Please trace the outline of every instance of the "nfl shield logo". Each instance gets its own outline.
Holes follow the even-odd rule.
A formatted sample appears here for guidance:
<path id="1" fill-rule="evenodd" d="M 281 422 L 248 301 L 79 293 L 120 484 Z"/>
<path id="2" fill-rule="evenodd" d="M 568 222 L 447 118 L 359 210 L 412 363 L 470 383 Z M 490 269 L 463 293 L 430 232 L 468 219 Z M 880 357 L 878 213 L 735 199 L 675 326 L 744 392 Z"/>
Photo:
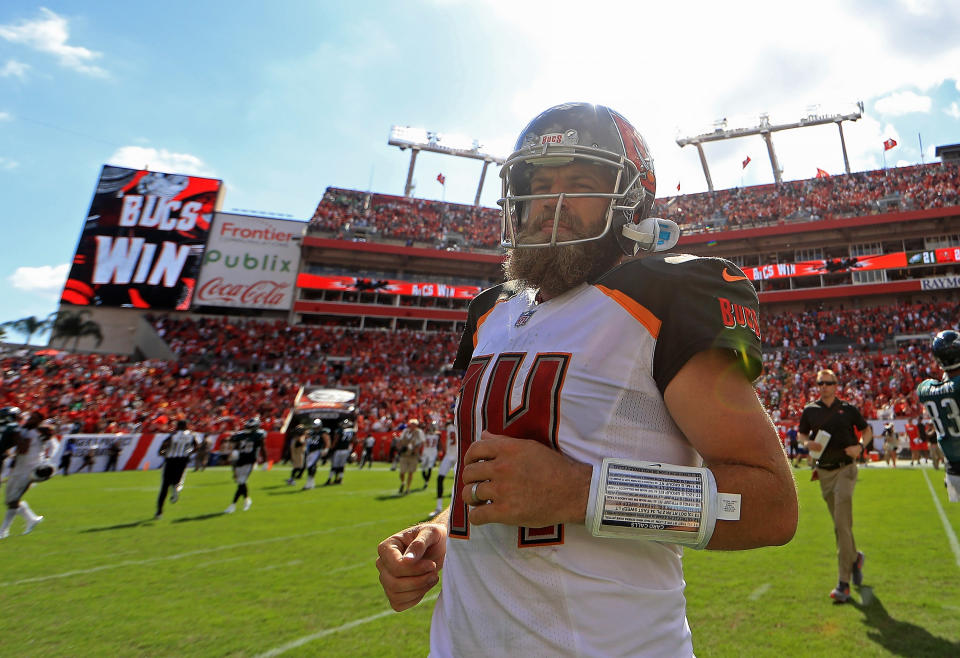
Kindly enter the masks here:
<path id="1" fill-rule="evenodd" d="M 521 327 L 525 325 L 529 320 L 535 312 L 534 310 L 529 310 L 520 314 L 515 324 L 515 327 Z"/>

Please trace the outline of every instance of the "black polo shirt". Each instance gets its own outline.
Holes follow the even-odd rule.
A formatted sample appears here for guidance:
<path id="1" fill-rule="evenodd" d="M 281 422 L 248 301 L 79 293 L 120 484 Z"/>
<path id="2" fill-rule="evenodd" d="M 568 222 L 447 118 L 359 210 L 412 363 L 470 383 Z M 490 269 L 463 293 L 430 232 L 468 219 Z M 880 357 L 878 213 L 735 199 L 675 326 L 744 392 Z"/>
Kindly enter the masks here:
<path id="1" fill-rule="evenodd" d="M 798 428 L 798 433 L 807 434 L 813 441 L 817 432 L 822 429 L 832 435 L 829 443 L 817 463 L 828 468 L 852 463 L 854 461 L 843 451 L 846 447 L 858 444 L 859 440 L 854 432 L 854 427 L 864 430 L 868 425 L 859 410 L 848 402 L 836 399 L 829 407 L 819 400 L 807 405 L 802 412 Z"/>

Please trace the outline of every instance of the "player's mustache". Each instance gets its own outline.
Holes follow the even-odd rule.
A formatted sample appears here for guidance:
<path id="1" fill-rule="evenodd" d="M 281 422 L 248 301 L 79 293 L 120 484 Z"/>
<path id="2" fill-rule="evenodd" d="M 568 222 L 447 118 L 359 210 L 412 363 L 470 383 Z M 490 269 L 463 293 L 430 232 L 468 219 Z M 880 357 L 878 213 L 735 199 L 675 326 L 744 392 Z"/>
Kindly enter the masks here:
<path id="1" fill-rule="evenodd" d="M 570 213 L 566 208 L 562 208 L 558 218 L 559 224 L 563 227 L 570 229 L 578 233 L 582 233 L 582 223 L 580 219 L 577 215 Z M 548 222 L 553 222 L 556 216 L 555 211 L 548 209 L 543 209 L 537 215 L 532 222 L 528 223 L 528 230 L 533 231 L 539 230 Z"/>

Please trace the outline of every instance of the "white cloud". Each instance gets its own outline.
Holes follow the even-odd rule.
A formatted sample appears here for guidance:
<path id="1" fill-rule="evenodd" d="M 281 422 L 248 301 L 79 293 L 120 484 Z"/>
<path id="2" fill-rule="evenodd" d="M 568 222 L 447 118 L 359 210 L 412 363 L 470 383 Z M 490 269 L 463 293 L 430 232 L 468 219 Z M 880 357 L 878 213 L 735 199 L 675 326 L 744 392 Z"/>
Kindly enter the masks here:
<path id="1" fill-rule="evenodd" d="M 12 120 L 12 115 L 11 115 L 7 112 L 0 112 L 0 121 L 7 121 Z"/>
<path id="2" fill-rule="evenodd" d="M 952 102 L 949 108 L 943 111 L 948 115 L 955 119 L 960 120 L 960 104 L 957 102 Z"/>
<path id="3" fill-rule="evenodd" d="M 547 107 L 565 101 L 591 101 L 612 106 L 624 114 L 648 139 L 665 192 L 674 191 L 679 178 L 684 192 L 701 191 L 706 185 L 695 147 L 677 148 L 676 136 L 696 134 L 720 117 L 756 119 L 763 112 L 786 122 L 796 121 L 807 105 L 819 103 L 826 114 L 859 100 L 870 103 L 867 110 L 885 122 L 895 118 L 893 111 L 933 111 L 933 89 L 945 80 L 957 81 L 960 41 L 951 38 L 960 22 L 960 4 L 908 0 L 871 5 L 868 13 L 862 0 L 809 0 L 802 11 L 757 0 L 742 0 L 733 11 L 703 0 L 680 3 L 628 3 L 594 0 L 586 13 L 578 0 L 511 2 L 485 0 L 484 8 L 502 25 L 505 40 L 512 44 L 510 60 L 518 79 L 504 97 L 502 114 L 515 135 L 526 121 Z M 774 140 L 785 180 L 814 176 L 817 166 L 836 173 L 844 169 L 837 128 L 830 124 L 824 128 L 777 132 Z M 772 182 L 772 174 L 760 136 L 704 145 L 716 189 L 747 184 Z M 880 166 L 880 124 L 863 120 L 843 124 L 852 171 Z M 546 16 L 576 16 L 578 40 L 575 49 L 559 46 L 554 29 L 538 29 Z M 611 31 L 610 15 L 622 26 L 642 25 L 640 42 Z M 739 166 L 746 152 L 756 153 L 746 172 Z M 874 100 L 901 91 L 874 110 Z M 677 30 L 682 30 L 682 42 L 697 47 L 678 47 Z M 904 36 L 932 33 L 937 39 Z"/>
<path id="4" fill-rule="evenodd" d="M 930 15 L 933 11 L 935 4 L 934 0 L 900 0 L 900 4 L 910 13 L 919 16 L 925 16 Z"/>
<path id="5" fill-rule="evenodd" d="M 196 156 L 185 153 L 176 153 L 161 149 L 137 146 L 123 146 L 107 159 L 109 163 L 114 165 L 138 169 L 147 168 L 154 171 L 199 176 L 216 176 L 215 172 Z"/>
<path id="6" fill-rule="evenodd" d="M 0 171 L 11 171 L 19 166 L 19 162 L 0 156 Z"/>
<path id="7" fill-rule="evenodd" d="M 875 102 L 874 108 L 877 112 L 888 115 L 897 116 L 915 112 L 929 113 L 932 103 L 932 99 L 928 96 L 922 96 L 910 91 L 904 92 L 897 92 L 884 97 Z"/>
<path id="8" fill-rule="evenodd" d="M 0 37 L 14 43 L 19 43 L 38 51 L 55 56 L 64 67 L 92 76 L 106 77 L 107 71 L 91 63 L 101 57 L 101 53 L 80 46 L 68 45 L 69 29 L 67 20 L 46 8 L 40 8 L 42 17 L 31 21 L 23 21 L 18 24 L 0 25 Z"/>
<path id="9" fill-rule="evenodd" d="M 55 296 L 60 294 L 65 283 L 70 267 L 68 263 L 53 266 L 46 265 L 35 267 L 22 266 L 17 268 L 14 273 L 8 276 L 8 280 L 13 287 L 17 289 L 46 296 Z"/>
<path id="10" fill-rule="evenodd" d="M 0 69 L 0 77 L 17 77 L 23 80 L 26 78 L 26 72 L 30 67 L 26 64 L 10 58 Z"/>

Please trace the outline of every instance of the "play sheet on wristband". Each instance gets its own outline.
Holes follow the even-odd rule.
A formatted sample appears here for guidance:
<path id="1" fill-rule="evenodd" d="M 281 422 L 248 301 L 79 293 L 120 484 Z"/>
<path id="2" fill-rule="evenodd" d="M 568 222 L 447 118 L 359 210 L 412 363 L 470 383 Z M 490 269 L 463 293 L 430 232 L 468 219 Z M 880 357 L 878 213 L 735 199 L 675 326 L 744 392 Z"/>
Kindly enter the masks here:
<path id="1" fill-rule="evenodd" d="M 662 541 L 668 537 L 665 533 L 676 533 L 676 539 L 685 538 L 687 542 L 694 536 L 699 535 L 704 517 L 704 493 L 706 486 L 702 471 L 673 466 L 657 468 L 617 464 L 610 464 L 607 474 L 607 487 L 604 497 L 600 527 L 609 532 L 619 529 L 629 529 L 630 534 L 635 536 L 645 530 L 650 530 L 651 537 Z"/>

